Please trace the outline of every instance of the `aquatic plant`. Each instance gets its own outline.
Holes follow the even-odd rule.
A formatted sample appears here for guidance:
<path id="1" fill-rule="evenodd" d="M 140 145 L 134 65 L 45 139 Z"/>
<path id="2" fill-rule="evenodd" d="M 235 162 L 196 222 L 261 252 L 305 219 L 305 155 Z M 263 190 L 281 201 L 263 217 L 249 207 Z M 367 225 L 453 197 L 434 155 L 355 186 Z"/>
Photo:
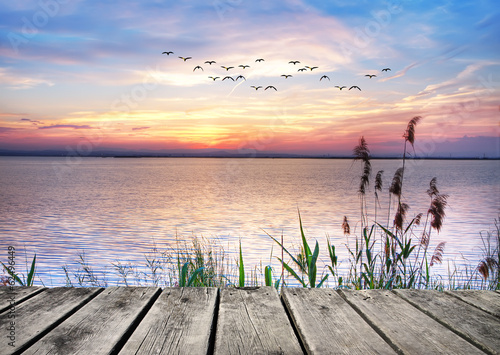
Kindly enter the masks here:
<path id="1" fill-rule="evenodd" d="M 27 274 L 26 279 L 23 274 L 20 274 L 15 271 L 15 267 L 10 266 L 6 266 L 3 262 L 0 262 L 7 273 L 11 277 L 21 286 L 33 286 L 34 281 L 35 277 L 36 263 L 36 253 L 35 253 L 32 260 L 30 269 L 27 270 Z M 8 282 L 8 278 L 3 279 L 2 283 L 6 285 Z"/>

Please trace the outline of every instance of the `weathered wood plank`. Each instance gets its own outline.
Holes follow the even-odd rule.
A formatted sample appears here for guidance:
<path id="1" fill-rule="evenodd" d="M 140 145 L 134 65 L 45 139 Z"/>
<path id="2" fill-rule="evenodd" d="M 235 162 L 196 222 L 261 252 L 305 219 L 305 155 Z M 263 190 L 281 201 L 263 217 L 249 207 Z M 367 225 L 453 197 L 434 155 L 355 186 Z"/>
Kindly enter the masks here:
<path id="1" fill-rule="evenodd" d="M 196 354 L 207 354 L 210 346 L 210 337 L 212 328 L 215 324 L 215 316 L 218 293 L 218 288 L 166 288 L 159 297 L 120 352 L 124 354 L 185 354 L 189 355 Z"/>
<path id="2" fill-rule="evenodd" d="M 102 292 L 69 318 L 29 348 L 24 354 L 91 354 L 95 355 L 106 354 L 117 351 L 123 341 L 133 330 L 136 326 L 138 321 L 149 307 L 156 296 L 160 293 L 160 289 L 156 287 L 109 287 Z"/>
<path id="3" fill-rule="evenodd" d="M 475 290 L 460 290 L 458 291 L 445 291 L 445 293 L 452 295 L 489 313 L 498 317 L 500 317 L 500 293 L 495 292 L 491 291 Z"/>
<path id="4" fill-rule="evenodd" d="M 342 290 L 341 292 L 350 304 L 362 314 L 363 318 L 369 322 L 385 339 L 406 354 L 450 354 L 457 355 L 484 354 L 479 349 L 411 305 L 390 291 L 384 290 L 370 290 L 356 291 Z"/>
<path id="5" fill-rule="evenodd" d="M 41 292 L 46 288 L 42 287 L 38 287 L 16 286 L 12 287 L 8 286 L 0 286 L 0 314 L 9 309 L 10 309 L 11 303 L 14 300 L 16 304 L 18 304 L 31 297 L 35 294 Z"/>
<path id="6" fill-rule="evenodd" d="M 0 346 L 0 354 L 10 354 L 21 351 L 36 341 L 83 305 L 97 293 L 103 289 L 75 288 L 49 288 L 18 305 L 17 304 L 13 314 L 15 318 L 8 318 L 6 313 L 0 317 L 0 329 L 7 329 L 13 326 L 14 337 L 8 340 L 14 341 L 14 346 Z M 13 320 L 14 324 L 9 323 Z"/>
<path id="7" fill-rule="evenodd" d="M 450 329 L 490 354 L 500 354 L 500 319 L 462 301 L 450 295 L 434 290 L 394 290 L 396 294 L 403 298 L 416 307 L 440 322 Z"/>
<path id="8" fill-rule="evenodd" d="M 217 326 L 215 348 L 215 354 L 304 354 L 291 325 L 284 308 L 275 289 L 271 287 L 256 288 L 227 288 L 221 290 L 219 312 Z"/>
<path id="9" fill-rule="evenodd" d="M 315 289 L 295 288 L 293 289 L 284 289 L 282 297 L 306 350 L 308 354 L 397 354 L 358 314 L 336 291 L 329 289 Z"/>

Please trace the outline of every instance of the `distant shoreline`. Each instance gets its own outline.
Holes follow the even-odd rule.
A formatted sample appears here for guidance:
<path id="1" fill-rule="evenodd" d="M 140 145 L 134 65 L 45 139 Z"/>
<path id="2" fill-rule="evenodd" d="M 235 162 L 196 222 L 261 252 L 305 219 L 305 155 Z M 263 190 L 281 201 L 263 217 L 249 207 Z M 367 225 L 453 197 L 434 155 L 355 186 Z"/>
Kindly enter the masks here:
<path id="1" fill-rule="evenodd" d="M 149 158 L 201 158 L 224 159 L 326 159 L 339 160 L 354 159 L 354 156 L 316 156 L 312 155 L 310 156 L 292 155 L 252 154 L 246 155 L 242 154 L 238 155 L 201 155 L 178 154 L 152 155 L 117 155 L 95 154 L 84 155 L 70 154 L 36 154 L 28 153 L 24 154 L 20 153 L 6 154 L 0 152 L 0 157 L 38 157 L 42 158 L 47 157 L 57 157 L 61 158 L 68 157 L 93 158 L 124 158 L 128 159 Z M 500 160 L 500 157 L 406 157 L 407 160 Z M 403 157 L 385 156 L 371 156 L 371 159 L 376 160 L 399 160 Z"/>

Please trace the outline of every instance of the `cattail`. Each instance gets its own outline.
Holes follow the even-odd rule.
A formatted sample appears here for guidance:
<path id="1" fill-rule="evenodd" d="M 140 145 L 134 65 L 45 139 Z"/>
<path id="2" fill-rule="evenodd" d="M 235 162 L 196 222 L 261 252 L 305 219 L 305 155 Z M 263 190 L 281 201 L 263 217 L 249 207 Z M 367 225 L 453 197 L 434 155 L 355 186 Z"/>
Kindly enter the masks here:
<path id="1" fill-rule="evenodd" d="M 399 197 L 401 196 L 402 188 L 402 181 L 404 170 L 403 168 L 398 168 L 395 173 L 390 187 L 389 192 Z"/>
<path id="2" fill-rule="evenodd" d="M 348 221 L 347 216 L 344 216 L 344 221 L 343 219 L 342 228 L 345 236 L 346 235 L 350 235 L 350 227 Z"/>
<path id="3" fill-rule="evenodd" d="M 428 190 L 427 189 L 427 193 L 431 198 L 438 195 L 439 194 L 439 190 L 437 188 L 437 178 L 435 177 L 433 178 L 432 178 L 430 182 L 430 186 Z"/>
<path id="4" fill-rule="evenodd" d="M 406 215 L 406 214 L 409 209 L 409 205 L 405 203 L 400 203 L 398 206 L 397 214 L 396 212 L 394 223 L 397 229 L 401 230 L 403 229 L 403 225 Z"/>
<path id="5" fill-rule="evenodd" d="M 415 138 L 415 127 L 420 120 L 421 120 L 421 116 L 414 116 L 409 122 L 405 133 L 403 136 L 405 139 L 407 141 L 413 146 Z"/>
<path id="6" fill-rule="evenodd" d="M 442 261 L 444 250 L 444 249 L 446 242 L 440 242 L 435 249 L 434 253 L 431 258 L 431 260 L 429 266 L 433 266 L 436 263 L 441 263 Z"/>
<path id="7" fill-rule="evenodd" d="M 431 227 L 435 229 L 439 232 L 441 228 L 446 214 L 445 209 L 448 203 L 447 202 L 448 195 L 444 194 L 439 194 L 434 197 L 431 203 L 431 206 L 428 211 L 432 218 L 431 221 Z"/>
<path id="8" fill-rule="evenodd" d="M 487 257 L 479 263 L 478 267 L 478 271 L 483 277 L 485 281 L 489 276 L 489 271 L 491 270 L 492 272 L 495 268 L 499 269 L 499 264 L 495 259 L 491 257 Z"/>

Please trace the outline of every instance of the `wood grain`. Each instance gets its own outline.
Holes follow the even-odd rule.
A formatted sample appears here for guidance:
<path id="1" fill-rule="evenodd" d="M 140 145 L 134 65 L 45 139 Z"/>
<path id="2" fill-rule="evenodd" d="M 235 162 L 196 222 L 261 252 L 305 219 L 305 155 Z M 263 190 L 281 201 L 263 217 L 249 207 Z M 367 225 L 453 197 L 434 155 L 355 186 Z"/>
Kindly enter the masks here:
<path id="1" fill-rule="evenodd" d="M 490 354 L 500 354 L 500 319 L 460 300 L 448 294 L 434 290 L 394 290 L 395 293 L 438 321 L 445 326 Z"/>
<path id="2" fill-rule="evenodd" d="M 2 345 L 0 348 L 0 354 L 10 354 L 24 349 L 38 340 L 65 319 L 75 312 L 99 292 L 103 289 L 91 288 L 49 288 L 16 306 L 14 319 L 3 316 L 0 319 L 0 329 L 5 329 L 10 325 L 10 321 L 14 321 L 15 335 L 15 347 Z"/>
<path id="3" fill-rule="evenodd" d="M 10 309 L 11 305 L 12 298 L 17 305 L 36 294 L 46 289 L 42 287 L 15 286 L 13 287 L 7 286 L 0 286 L 0 314 Z"/>
<path id="4" fill-rule="evenodd" d="M 406 354 L 442 354 L 459 355 L 484 354 L 479 349 L 431 318 L 390 291 L 386 290 L 371 290 L 355 291 L 341 290 L 347 301 L 380 333 L 384 335 L 385 339 L 402 352 Z"/>
<path id="5" fill-rule="evenodd" d="M 445 291 L 445 293 L 449 294 L 458 298 L 472 305 L 497 317 L 500 317 L 500 294 L 496 292 L 491 291 L 473 290 L 462 290 L 458 291 Z"/>
<path id="6" fill-rule="evenodd" d="M 331 289 L 297 289 L 284 289 L 282 297 L 308 354 L 397 354 L 356 312 L 337 292 Z"/>
<path id="7" fill-rule="evenodd" d="M 207 354 L 210 346 L 210 337 L 216 311 L 216 305 L 218 294 L 218 288 L 165 288 L 160 296 L 122 349 L 121 354 Z"/>
<path id="8" fill-rule="evenodd" d="M 24 354 L 90 354 L 94 355 L 107 354 L 117 350 L 121 343 L 134 328 L 141 315 L 159 293 L 161 289 L 154 287 L 108 287 L 78 311 L 27 350 Z"/>
<path id="9" fill-rule="evenodd" d="M 303 352 L 282 304 L 276 290 L 271 287 L 258 287 L 256 288 L 226 288 L 221 290 L 220 302 L 215 347 L 215 354 L 303 354 Z"/>

